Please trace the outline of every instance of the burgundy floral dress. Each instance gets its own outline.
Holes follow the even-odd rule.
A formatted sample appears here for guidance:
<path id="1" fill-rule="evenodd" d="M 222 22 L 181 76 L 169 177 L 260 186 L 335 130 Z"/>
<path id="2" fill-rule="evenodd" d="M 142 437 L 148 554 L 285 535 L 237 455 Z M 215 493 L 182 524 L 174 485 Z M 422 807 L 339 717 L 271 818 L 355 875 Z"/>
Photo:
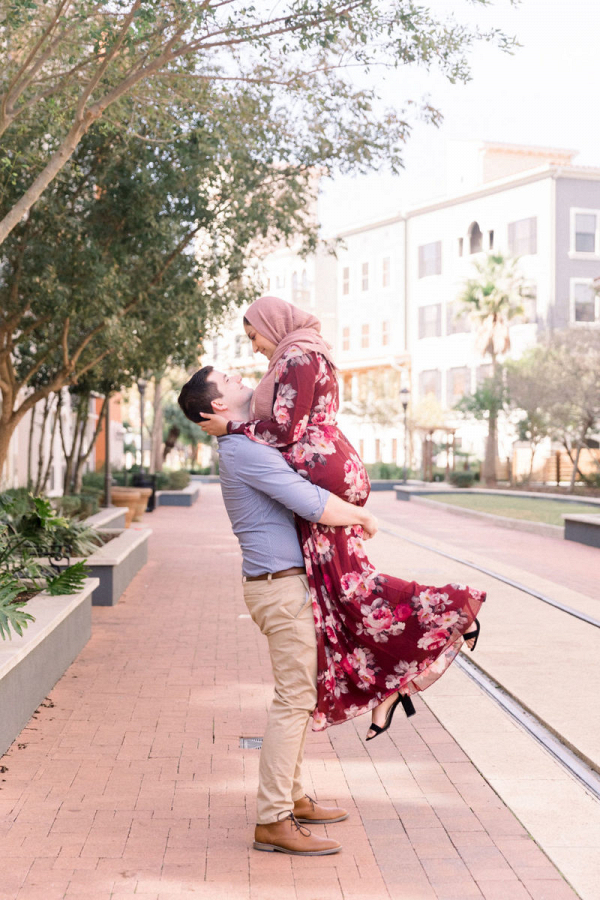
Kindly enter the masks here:
<path id="1" fill-rule="evenodd" d="M 438 587 L 423 585 L 378 572 L 365 555 L 360 527 L 329 527 L 297 519 L 314 613 L 318 652 L 318 703 L 313 715 L 313 730 L 318 731 L 365 713 L 398 689 L 408 695 L 425 689 L 441 676 L 461 649 L 463 634 L 468 631 L 485 598 L 485 593 L 456 583 Z M 272 420 L 245 423 L 230 423 L 229 431 L 280 448 L 289 464 L 304 477 L 351 503 L 363 506 L 370 492 L 369 478 L 359 457 L 336 423 L 338 388 L 334 370 L 322 355 L 291 346 L 276 365 L 276 386 Z"/>

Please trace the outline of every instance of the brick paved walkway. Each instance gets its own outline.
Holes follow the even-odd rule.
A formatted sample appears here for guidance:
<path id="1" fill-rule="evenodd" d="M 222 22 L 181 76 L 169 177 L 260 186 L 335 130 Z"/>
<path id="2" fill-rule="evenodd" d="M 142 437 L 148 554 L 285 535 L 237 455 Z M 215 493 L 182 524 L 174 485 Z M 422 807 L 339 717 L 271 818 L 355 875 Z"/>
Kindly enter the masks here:
<path id="1" fill-rule="evenodd" d="M 313 860 L 251 851 L 258 751 L 239 749 L 239 736 L 262 735 L 271 691 L 270 668 L 264 640 L 245 613 L 240 584 L 240 557 L 221 503 L 218 486 L 207 486 L 193 509 L 162 508 L 147 519 L 154 530 L 149 561 L 116 608 L 94 608 L 93 638 L 0 763 L 7 768 L 0 776 L 0 900 L 181 900 L 193 896 L 210 900 L 444 900 L 483 897 L 487 900 L 573 900 L 575 894 L 424 704 L 418 700 L 419 715 L 410 721 L 397 719 L 389 734 L 366 746 L 361 738 L 368 724 L 362 719 L 308 738 L 305 788 L 320 799 L 349 807 L 351 818 L 329 829 L 345 845 L 342 854 Z"/>

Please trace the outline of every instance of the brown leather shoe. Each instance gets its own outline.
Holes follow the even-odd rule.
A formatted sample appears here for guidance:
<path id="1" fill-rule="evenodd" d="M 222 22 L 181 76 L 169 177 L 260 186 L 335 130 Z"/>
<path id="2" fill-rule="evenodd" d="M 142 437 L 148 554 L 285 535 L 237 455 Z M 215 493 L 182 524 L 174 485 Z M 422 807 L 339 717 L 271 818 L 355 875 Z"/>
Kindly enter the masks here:
<path id="1" fill-rule="evenodd" d="M 254 849 L 272 852 L 277 851 L 292 855 L 305 856 L 318 856 L 336 853 L 341 850 L 341 844 L 334 840 L 313 835 L 310 830 L 301 826 L 296 819 L 293 813 L 289 812 L 278 822 L 266 824 L 257 824 L 255 831 Z"/>
<path id="2" fill-rule="evenodd" d="M 293 812 L 298 822 L 312 824 L 328 824 L 342 821 L 349 817 L 349 813 L 342 808 L 321 806 L 317 802 L 307 795 L 295 802 Z"/>

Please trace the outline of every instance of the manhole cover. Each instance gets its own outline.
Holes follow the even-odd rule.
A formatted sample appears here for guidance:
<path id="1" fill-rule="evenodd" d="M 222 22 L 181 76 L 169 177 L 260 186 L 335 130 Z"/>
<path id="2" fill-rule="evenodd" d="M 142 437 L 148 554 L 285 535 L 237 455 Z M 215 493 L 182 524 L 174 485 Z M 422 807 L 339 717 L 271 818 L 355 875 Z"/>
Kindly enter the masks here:
<path id="1" fill-rule="evenodd" d="M 239 746 L 244 749 L 259 749 L 262 747 L 263 737 L 240 737 L 240 741 Z"/>

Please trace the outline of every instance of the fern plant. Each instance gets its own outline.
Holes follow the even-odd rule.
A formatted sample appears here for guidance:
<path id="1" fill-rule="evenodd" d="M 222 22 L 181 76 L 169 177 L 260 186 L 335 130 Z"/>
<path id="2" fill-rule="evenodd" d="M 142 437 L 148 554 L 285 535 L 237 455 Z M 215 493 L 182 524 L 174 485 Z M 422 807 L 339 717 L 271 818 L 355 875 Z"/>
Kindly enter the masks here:
<path id="1" fill-rule="evenodd" d="M 46 589 L 51 595 L 72 594 L 82 589 L 86 574 L 84 560 L 61 571 L 51 562 L 77 555 L 86 555 L 100 545 L 100 539 L 93 530 L 80 523 L 70 521 L 57 514 L 47 498 L 25 495 L 23 490 L 0 495 L 0 635 L 3 639 L 12 638 L 11 630 L 20 635 L 33 617 L 22 609 L 27 601 L 19 597 L 26 591 Z M 39 562 L 36 557 L 48 558 L 48 563 Z"/>
<path id="2" fill-rule="evenodd" d="M 22 635 L 23 631 L 29 621 L 34 621 L 34 617 L 23 611 L 23 607 L 27 601 L 17 599 L 22 590 L 22 584 L 8 572 L 0 572 L 0 634 L 4 640 L 8 637 L 12 638 L 10 631 L 11 627 L 17 634 Z"/>

